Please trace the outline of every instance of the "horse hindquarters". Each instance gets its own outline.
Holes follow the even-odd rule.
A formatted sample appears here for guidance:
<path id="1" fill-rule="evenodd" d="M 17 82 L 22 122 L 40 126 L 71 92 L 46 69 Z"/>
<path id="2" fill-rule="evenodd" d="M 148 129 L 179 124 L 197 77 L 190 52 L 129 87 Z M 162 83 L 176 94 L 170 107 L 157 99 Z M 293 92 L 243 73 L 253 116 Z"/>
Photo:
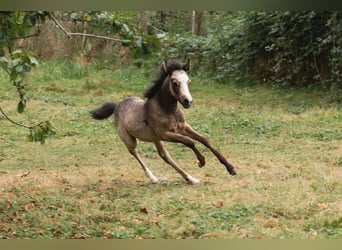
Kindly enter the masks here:
<path id="1" fill-rule="evenodd" d="M 119 103 L 117 105 L 114 116 L 114 121 L 117 132 L 120 138 L 123 142 L 127 148 L 130 153 L 134 156 L 144 170 L 145 174 L 150 180 L 153 183 L 158 183 L 158 178 L 153 175 L 153 174 L 143 161 L 139 155 L 136 149 L 137 145 L 137 138 L 143 137 L 140 134 L 149 134 L 144 127 L 146 127 L 144 115 L 143 110 L 143 106 L 144 102 L 140 99 L 135 97 L 130 98 L 126 99 Z"/>
<path id="2" fill-rule="evenodd" d="M 158 140 L 152 128 L 148 122 L 145 113 L 145 101 L 137 97 L 131 97 L 124 100 L 117 104 L 114 116 L 114 120 L 116 127 L 121 126 L 126 130 L 128 134 L 140 140 L 148 142 L 153 142 Z"/>

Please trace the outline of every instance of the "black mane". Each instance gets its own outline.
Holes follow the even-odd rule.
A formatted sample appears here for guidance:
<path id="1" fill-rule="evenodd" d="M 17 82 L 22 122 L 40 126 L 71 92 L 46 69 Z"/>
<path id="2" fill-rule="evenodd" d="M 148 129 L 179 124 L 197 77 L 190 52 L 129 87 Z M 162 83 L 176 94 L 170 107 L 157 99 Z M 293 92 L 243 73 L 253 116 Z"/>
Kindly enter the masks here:
<path id="1" fill-rule="evenodd" d="M 144 97 L 148 98 L 152 98 L 158 91 L 161 87 L 163 83 L 167 76 L 172 74 L 173 71 L 178 70 L 182 70 L 184 66 L 183 64 L 177 61 L 168 61 L 167 64 L 166 73 L 163 66 L 163 64 L 161 67 L 156 79 L 152 81 L 152 85 L 147 89 L 146 89 L 144 93 Z"/>

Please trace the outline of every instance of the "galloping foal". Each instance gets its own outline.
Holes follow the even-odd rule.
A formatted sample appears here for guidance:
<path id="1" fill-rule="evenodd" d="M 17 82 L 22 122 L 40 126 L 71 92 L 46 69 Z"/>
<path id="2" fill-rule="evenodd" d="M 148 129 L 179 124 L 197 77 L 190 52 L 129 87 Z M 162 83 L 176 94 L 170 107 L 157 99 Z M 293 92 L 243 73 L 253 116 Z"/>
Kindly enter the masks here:
<path id="1" fill-rule="evenodd" d="M 100 120 L 107 118 L 114 113 L 114 123 L 119 136 L 126 146 L 128 150 L 138 161 L 142 167 L 147 177 L 154 183 L 158 183 L 158 180 L 142 160 L 136 150 L 137 144 L 137 139 L 154 143 L 161 158 L 175 169 L 190 184 L 195 184 L 201 182 L 187 173 L 175 163 L 163 145 L 162 141 L 181 143 L 193 150 L 199 162 L 198 165 L 201 167 L 205 165 L 205 158 L 198 150 L 195 145 L 193 140 L 199 141 L 208 148 L 219 160 L 226 168 L 231 175 L 235 175 L 236 173 L 233 166 L 228 162 L 226 158 L 213 147 L 207 138 L 196 132 L 190 125 L 186 123 L 184 114 L 177 105 L 178 102 L 186 109 L 190 107 L 193 101 L 192 97 L 189 91 L 190 80 L 187 74 L 191 67 L 191 63 L 189 59 L 187 63 L 183 64 L 177 61 L 164 61 L 161 67 L 158 78 L 154 80 L 152 86 L 144 92 L 144 96 L 148 99 L 145 101 L 137 97 L 130 97 L 117 103 L 106 103 L 96 110 L 91 111 L 92 118 Z"/>

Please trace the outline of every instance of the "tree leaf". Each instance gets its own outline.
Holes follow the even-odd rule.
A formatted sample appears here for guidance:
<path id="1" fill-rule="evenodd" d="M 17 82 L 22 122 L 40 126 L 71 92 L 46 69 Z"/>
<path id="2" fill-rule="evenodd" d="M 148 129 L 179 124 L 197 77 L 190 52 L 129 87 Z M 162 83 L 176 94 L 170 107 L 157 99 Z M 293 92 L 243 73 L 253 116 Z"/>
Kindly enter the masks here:
<path id="1" fill-rule="evenodd" d="M 23 113 L 25 108 L 25 105 L 21 100 L 18 104 L 17 109 L 18 113 Z"/>
<path id="2" fill-rule="evenodd" d="M 71 19 L 74 19 L 75 20 L 79 18 L 79 14 L 75 12 L 72 12 L 70 15 Z"/>
<path id="3" fill-rule="evenodd" d="M 5 68 L 6 67 L 7 69 L 8 63 L 8 59 L 7 58 L 3 56 L 4 57 L 0 57 L 0 64 Z"/>
<path id="4" fill-rule="evenodd" d="M 212 203 L 215 207 L 219 208 L 217 207 L 222 207 L 224 205 L 223 201 L 213 201 Z"/>
<path id="5" fill-rule="evenodd" d="M 30 64 L 35 66 L 39 65 L 38 61 L 35 57 L 31 56 L 29 56 Z"/>

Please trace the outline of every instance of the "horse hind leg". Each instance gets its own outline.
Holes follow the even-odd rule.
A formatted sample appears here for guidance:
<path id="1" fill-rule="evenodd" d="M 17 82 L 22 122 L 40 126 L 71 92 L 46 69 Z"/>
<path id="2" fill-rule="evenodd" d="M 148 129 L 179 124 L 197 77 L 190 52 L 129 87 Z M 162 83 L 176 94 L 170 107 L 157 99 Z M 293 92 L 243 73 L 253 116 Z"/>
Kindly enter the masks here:
<path id="1" fill-rule="evenodd" d="M 136 138 L 128 134 L 125 129 L 119 129 L 118 127 L 118 133 L 121 139 L 125 144 L 128 150 L 137 160 L 143 169 L 145 174 L 150 180 L 153 184 L 155 184 L 159 182 L 158 178 L 154 176 L 154 175 L 151 171 L 142 160 L 136 149 L 137 145 L 137 141 Z"/>
<path id="2" fill-rule="evenodd" d="M 153 184 L 155 184 L 159 182 L 158 178 L 154 176 L 154 175 L 150 170 L 145 164 L 142 160 L 137 151 L 135 148 L 130 148 L 132 149 L 128 149 L 131 154 L 136 158 L 142 167 L 144 171 L 146 176 L 150 179 Z"/>
<path id="3" fill-rule="evenodd" d="M 159 142 L 155 142 L 156 147 L 158 151 L 159 156 L 167 163 L 173 167 L 177 172 L 181 174 L 183 178 L 187 181 L 188 184 L 196 184 L 200 182 L 200 180 L 193 177 L 187 173 L 175 163 L 161 141 L 157 141 Z"/>

